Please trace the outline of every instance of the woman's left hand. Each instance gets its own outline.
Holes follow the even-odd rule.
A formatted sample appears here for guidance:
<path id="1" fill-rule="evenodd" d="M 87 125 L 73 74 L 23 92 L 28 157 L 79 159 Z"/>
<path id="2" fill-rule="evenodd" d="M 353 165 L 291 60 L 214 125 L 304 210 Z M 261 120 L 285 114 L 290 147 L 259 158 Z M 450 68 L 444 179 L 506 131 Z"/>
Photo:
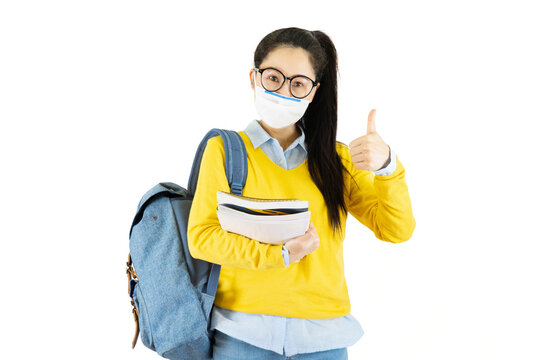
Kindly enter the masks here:
<path id="1" fill-rule="evenodd" d="M 367 134 L 353 140 L 349 145 L 349 151 L 356 169 L 361 170 L 376 171 L 388 165 L 390 161 L 390 149 L 377 132 L 375 128 L 375 114 L 376 110 L 372 109 L 368 116 L 368 121 Z"/>

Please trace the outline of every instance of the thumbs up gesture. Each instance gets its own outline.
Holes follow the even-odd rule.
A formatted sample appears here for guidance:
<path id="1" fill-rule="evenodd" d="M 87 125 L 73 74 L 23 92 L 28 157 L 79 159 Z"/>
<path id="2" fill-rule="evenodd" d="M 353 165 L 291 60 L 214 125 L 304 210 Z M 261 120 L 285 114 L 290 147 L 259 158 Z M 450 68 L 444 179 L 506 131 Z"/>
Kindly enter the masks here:
<path id="1" fill-rule="evenodd" d="M 375 114 L 376 110 L 372 109 L 368 116 L 367 134 L 353 140 L 349 145 L 349 151 L 353 162 L 356 169 L 361 170 L 376 171 L 387 165 L 390 160 L 390 149 L 377 132 L 375 128 Z"/>

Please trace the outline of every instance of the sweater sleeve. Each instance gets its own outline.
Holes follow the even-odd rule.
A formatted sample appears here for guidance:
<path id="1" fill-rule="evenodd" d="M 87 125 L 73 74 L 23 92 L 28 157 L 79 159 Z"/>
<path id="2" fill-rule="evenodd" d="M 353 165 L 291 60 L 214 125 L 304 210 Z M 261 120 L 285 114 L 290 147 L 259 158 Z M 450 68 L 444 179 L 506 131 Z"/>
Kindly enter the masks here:
<path id="1" fill-rule="evenodd" d="M 378 239 L 394 243 L 404 242 L 411 238 L 416 225 L 407 185 L 405 181 L 405 169 L 399 159 L 395 154 L 395 171 L 385 176 L 377 175 L 370 171 L 359 170 L 354 167 L 348 146 L 343 145 L 340 151 L 344 165 L 351 175 L 345 174 L 348 179 L 348 212 L 372 231 Z"/>
<path id="2" fill-rule="evenodd" d="M 196 191 L 193 199 L 188 220 L 187 237 L 189 250 L 192 257 L 200 259 L 217 264 L 248 269 L 260 270 L 285 267 L 284 259 L 282 255 L 282 244 L 276 245 L 263 243 L 245 236 L 230 232 L 222 229 L 217 216 L 217 191 L 231 192 L 227 179 L 224 162 L 225 156 L 223 140 L 220 136 L 209 138 L 201 160 L 199 174 Z"/>

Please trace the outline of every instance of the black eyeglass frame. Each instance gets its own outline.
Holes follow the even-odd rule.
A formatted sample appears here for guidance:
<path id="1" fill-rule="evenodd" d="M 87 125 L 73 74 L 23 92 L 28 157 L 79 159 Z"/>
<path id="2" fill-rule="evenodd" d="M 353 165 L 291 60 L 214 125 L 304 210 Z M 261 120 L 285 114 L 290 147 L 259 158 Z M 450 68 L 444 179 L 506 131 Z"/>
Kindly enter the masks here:
<path id="1" fill-rule="evenodd" d="M 275 68 L 271 67 L 269 67 L 262 69 L 255 67 L 252 68 L 261 74 L 261 84 L 265 90 L 272 92 L 275 92 L 282 88 L 285 82 L 289 79 L 289 91 L 292 96 L 299 99 L 302 99 L 310 95 L 310 94 L 313 90 L 313 88 L 320 82 L 316 81 L 315 81 L 304 75 L 296 75 L 292 77 L 288 77 L 284 75 L 281 71 Z M 266 88 L 263 83 L 262 78 L 263 72 L 268 69 L 271 69 L 276 71 L 280 73 L 283 77 L 284 79 L 282 83 L 276 90 L 272 90 L 266 89 Z M 311 81 L 312 83 L 312 87 L 308 93 L 304 96 L 303 97 L 299 97 L 295 96 L 292 92 L 291 83 L 292 85 L 292 79 L 299 77 L 305 78 Z"/>

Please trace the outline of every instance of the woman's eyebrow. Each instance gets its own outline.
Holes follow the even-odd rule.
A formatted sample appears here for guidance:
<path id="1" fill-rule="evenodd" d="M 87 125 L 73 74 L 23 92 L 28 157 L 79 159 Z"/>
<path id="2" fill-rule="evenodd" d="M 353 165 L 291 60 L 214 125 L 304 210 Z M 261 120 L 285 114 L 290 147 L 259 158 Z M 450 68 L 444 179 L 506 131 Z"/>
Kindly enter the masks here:
<path id="1" fill-rule="evenodd" d="M 283 71 L 283 70 L 276 66 L 267 66 L 275 69 L 276 69 L 280 71 L 287 76 L 289 75 L 286 75 L 285 71 Z M 298 75 L 307 77 L 311 79 L 311 77 L 307 75 L 303 74 L 295 74 L 291 76 L 288 77 L 291 77 L 298 76 Z"/>

